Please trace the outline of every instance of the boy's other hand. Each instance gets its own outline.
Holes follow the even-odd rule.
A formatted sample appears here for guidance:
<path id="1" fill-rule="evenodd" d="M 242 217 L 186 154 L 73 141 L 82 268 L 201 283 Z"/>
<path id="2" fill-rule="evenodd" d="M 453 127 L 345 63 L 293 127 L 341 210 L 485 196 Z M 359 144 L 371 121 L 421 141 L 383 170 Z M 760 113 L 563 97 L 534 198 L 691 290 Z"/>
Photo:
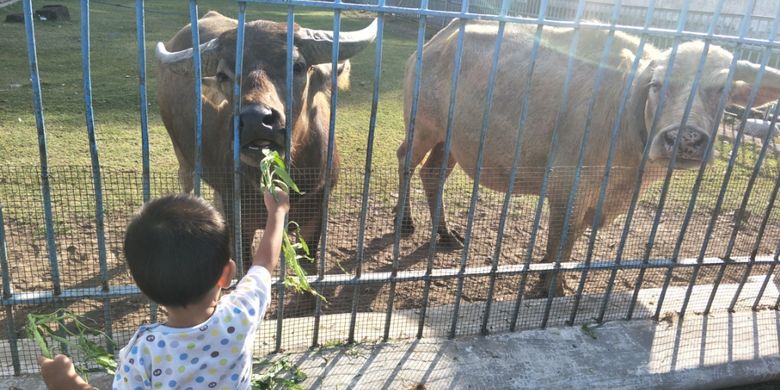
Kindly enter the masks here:
<path id="1" fill-rule="evenodd" d="M 87 389 L 94 389 L 90 386 L 76 373 L 73 361 L 68 357 L 59 353 L 52 360 L 42 356 L 38 357 L 38 363 L 40 367 L 41 375 L 48 389 L 54 390 Z"/>
<path id="2" fill-rule="evenodd" d="M 289 197 L 287 193 L 277 188 L 273 194 L 268 190 L 264 190 L 264 200 L 266 208 L 270 214 L 274 214 L 281 213 L 282 215 L 288 212 L 290 207 L 289 202 Z"/>

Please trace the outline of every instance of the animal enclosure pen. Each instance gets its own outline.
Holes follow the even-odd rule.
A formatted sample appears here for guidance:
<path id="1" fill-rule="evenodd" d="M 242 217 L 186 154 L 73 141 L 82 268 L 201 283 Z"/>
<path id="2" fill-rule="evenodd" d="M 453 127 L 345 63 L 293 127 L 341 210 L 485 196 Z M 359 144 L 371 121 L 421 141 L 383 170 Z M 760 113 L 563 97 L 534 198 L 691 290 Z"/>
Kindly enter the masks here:
<path id="1" fill-rule="evenodd" d="M 375 42 L 352 61 L 353 90 L 329 93 L 327 165 L 333 166 L 338 146 L 342 160 L 337 182 L 327 176 L 321 204 L 306 204 L 302 217 L 323 215 L 316 265 L 309 268 L 311 285 L 327 298 L 326 302 L 292 292 L 280 280 L 287 272 L 283 264 L 277 275 L 272 304 L 257 340 L 257 355 L 337 342 L 369 342 L 412 337 L 451 337 L 635 318 L 663 318 L 669 313 L 689 314 L 749 307 L 755 310 L 775 309 L 780 299 L 775 279 L 780 243 L 780 212 L 775 204 L 780 183 L 780 167 L 772 130 L 761 140 L 745 134 L 744 125 L 778 63 L 776 36 L 780 17 L 753 16 L 755 0 L 745 1 L 740 14 L 727 13 L 721 0 L 707 10 L 690 10 L 686 0 L 679 10 L 656 9 L 654 0 L 645 8 L 585 1 L 432 2 L 376 1 L 258 0 L 228 4 L 237 17 L 235 75 L 242 74 L 247 13 L 267 6 L 279 11 L 280 21 L 295 22 L 312 9 L 333 30 L 329 69 L 339 69 L 340 35 L 378 22 Z M 164 319 L 164 314 L 141 296 L 125 268 L 122 250 L 124 228 L 134 210 L 152 197 L 181 190 L 177 167 L 152 160 L 149 123 L 157 118 L 146 98 L 157 60 L 146 56 L 156 42 L 147 38 L 145 23 L 150 13 L 143 0 L 135 1 L 138 106 L 126 113 L 141 118 L 133 132 L 140 138 L 137 167 L 112 167 L 100 141 L 91 76 L 112 70 L 92 68 L 90 1 L 81 1 L 80 33 L 82 97 L 91 166 L 50 165 L 45 98 L 39 71 L 38 50 L 32 1 L 22 1 L 40 163 L 35 166 L 0 167 L 0 255 L 4 333 L 0 340 L 3 376 L 36 371 L 34 343 L 21 332 L 27 313 L 50 312 L 62 307 L 95 321 L 122 346 L 141 323 Z M 676 81 L 661 72 L 657 106 L 679 105 L 679 129 L 694 119 L 695 100 L 713 76 L 704 72 L 707 50 L 718 44 L 735 55 L 723 72 L 724 92 L 710 102 L 715 118 L 701 159 L 685 170 L 674 170 L 686 132 L 669 133 L 669 166 L 651 165 L 649 154 L 662 109 L 650 117 L 638 168 L 614 163 L 619 125 L 602 130 L 613 136 L 602 148 L 605 164 L 590 167 L 581 157 L 600 117 L 628 117 L 632 81 L 640 75 L 640 53 L 652 44 L 670 52 L 666 66 L 672 70 L 678 47 L 690 40 L 703 40 L 705 50 L 692 62 L 690 91 L 675 97 Z M 574 165 L 556 166 L 552 157 L 535 167 L 521 166 L 519 155 L 507 155 L 503 166 L 483 165 L 496 89 L 500 87 L 502 46 L 523 27 L 529 30 L 529 70 L 515 75 L 526 86 L 552 70 L 533 66 L 544 55 L 542 33 L 552 27 L 575 29 L 560 56 L 564 76 L 555 109 L 559 118 L 568 111 L 582 110 L 581 145 L 561 152 L 553 141 L 550 154 L 574 152 Z M 433 192 L 426 194 L 412 167 L 412 148 L 399 156 L 400 182 L 395 159 L 397 145 L 415 140 L 426 68 L 421 51 L 434 32 L 454 17 L 452 72 L 438 75 L 449 81 L 442 105 L 447 128 L 442 150 L 449 156 L 461 90 L 469 88 L 462 68 L 467 26 L 492 20 L 490 56 L 483 58 L 484 99 L 475 99 L 479 116 L 471 118 L 479 153 L 475 172 L 456 171 L 445 184 L 447 157 L 421 174 L 435 179 Z M 204 166 L 206 122 L 201 97 L 208 86 L 192 82 L 194 89 L 178 91 L 193 101 L 194 171 L 185 173 L 194 191 L 219 204 L 214 188 L 226 188 L 232 208 L 226 212 L 234 231 L 234 252 L 239 265 L 243 254 L 241 226 L 255 222 L 258 198 L 241 198 L 254 189 L 251 176 L 243 174 L 238 115 L 230 123 L 231 165 L 222 170 Z M 636 59 L 625 63 L 628 87 L 614 92 L 618 104 L 600 113 L 595 107 L 609 67 L 606 60 L 621 33 L 636 36 Z M 409 63 L 411 122 L 398 128 L 382 128 L 405 115 L 399 108 L 383 114 L 384 93 L 401 100 L 401 65 L 416 50 Z M 602 32 L 606 38 L 593 55 L 594 79 L 574 80 L 579 50 L 590 32 Z M 511 126 L 517 140 L 510 149 L 521 151 L 536 95 L 518 92 L 514 104 L 520 109 Z M 584 232 L 561 230 L 559 249 L 573 245 L 569 259 L 544 247 L 556 225 L 569 226 L 582 207 L 587 207 Z M 437 228 L 442 217 L 462 233 L 462 248 L 441 245 Z M 204 43 L 197 27 L 203 3 L 194 1 L 179 9 L 192 23 L 192 42 Z M 732 86 L 746 101 L 736 121 L 722 120 Z M 520 188 L 538 179 L 537 196 L 475 185 L 500 180 Z M 191 52 L 192 81 L 215 75 L 197 49 Z M 294 50 L 285 50 L 283 88 L 293 92 Z M 741 59 L 753 61 L 753 83 L 735 83 Z M 405 230 L 401 220 L 406 208 L 418 225 L 414 232 Z M 294 118 L 293 93 L 285 93 L 285 118 Z M 358 126 L 341 119 L 357 108 L 364 111 Z M 608 194 L 616 181 L 632 185 L 617 197 Z M 629 203 L 628 211 L 611 222 L 604 215 Z M 565 194 L 563 203 L 552 204 L 539 194 Z M 299 38 L 288 28 L 284 37 L 288 49 Z M 234 97 L 240 96 L 240 76 L 231 85 Z M 554 141 L 564 125 L 550 122 Z M 182 24 L 155 35 L 164 40 Z M 328 83 L 338 85 L 339 72 L 330 72 Z M 642 176 L 660 179 L 644 189 Z M 555 294 L 556 281 L 563 281 L 564 295 Z M 427 196 L 440 206 L 429 214 Z M 770 113 L 772 128 L 777 120 L 777 109 Z M 294 136 L 287 127 L 287 151 Z M 408 51 L 390 50 L 404 44 Z"/>

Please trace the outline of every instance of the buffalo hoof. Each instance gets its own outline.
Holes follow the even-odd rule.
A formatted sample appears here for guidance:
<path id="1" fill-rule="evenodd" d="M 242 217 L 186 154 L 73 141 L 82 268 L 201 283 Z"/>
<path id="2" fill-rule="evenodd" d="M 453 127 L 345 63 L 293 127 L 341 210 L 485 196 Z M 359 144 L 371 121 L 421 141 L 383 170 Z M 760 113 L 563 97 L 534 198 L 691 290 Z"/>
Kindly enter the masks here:
<path id="1" fill-rule="evenodd" d="M 453 230 L 451 230 L 444 232 L 439 232 L 439 239 L 438 243 L 439 247 L 445 250 L 453 250 L 462 249 L 464 240 L 462 236 L 458 232 Z"/>
<path id="2" fill-rule="evenodd" d="M 559 273 L 556 278 L 556 284 L 553 290 L 553 297 L 561 297 L 565 296 L 565 291 L 563 281 L 562 279 L 563 275 Z M 540 284 L 543 288 L 543 295 L 546 296 L 549 294 L 552 280 L 552 274 L 542 274 L 540 277 Z"/>
<path id="3" fill-rule="evenodd" d="M 411 217 L 410 216 L 406 216 L 402 219 L 401 223 L 401 227 L 400 231 L 402 236 L 404 237 L 408 237 L 412 235 L 415 231 L 415 228 L 414 223 Z"/>

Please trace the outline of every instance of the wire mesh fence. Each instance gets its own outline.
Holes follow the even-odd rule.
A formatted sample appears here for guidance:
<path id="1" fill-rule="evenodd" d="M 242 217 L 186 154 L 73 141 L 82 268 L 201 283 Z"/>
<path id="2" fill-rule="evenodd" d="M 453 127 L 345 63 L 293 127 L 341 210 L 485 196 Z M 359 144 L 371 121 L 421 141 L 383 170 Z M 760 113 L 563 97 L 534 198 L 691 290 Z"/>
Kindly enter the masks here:
<path id="1" fill-rule="evenodd" d="M 281 326 L 282 348 L 293 351 L 310 345 L 348 339 L 374 341 L 388 334 L 394 338 L 414 337 L 422 320 L 424 337 L 479 334 L 485 325 L 488 332 L 541 327 L 548 293 L 538 281 L 541 272 L 550 270 L 543 262 L 548 221 L 543 223 L 530 266 L 525 264 L 536 197 L 520 195 L 513 197 L 510 215 L 503 231 L 497 231 L 502 194 L 486 189 L 480 194 L 469 252 L 463 265 L 464 249 L 437 250 L 432 260 L 434 271 L 426 277 L 431 228 L 427 205 L 420 183 L 413 183 L 411 208 L 418 228 L 400 241 L 400 258 L 394 261 L 394 208 L 397 201 L 397 176 L 393 170 L 373 170 L 361 260 L 357 256 L 358 218 L 364 171 L 342 169 L 329 206 L 325 274 L 318 274 L 316 266 L 307 267 L 314 286 L 328 301 L 320 308 L 319 323 L 315 328 L 315 297 L 287 292 L 283 302 L 275 295 L 256 348 L 263 353 L 275 351 L 277 326 Z M 26 314 L 66 308 L 108 329 L 121 346 L 139 325 L 151 321 L 150 306 L 134 286 L 122 256 L 123 231 L 133 211 L 142 204 L 143 188 L 138 172 L 103 168 L 108 271 L 103 279 L 97 254 L 91 169 L 79 167 L 51 168 L 50 175 L 54 227 L 58 244 L 56 252 L 62 295 L 51 295 L 53 281 L 46 246 L 45 226 L 40 206 L 40 169 L 2 168 L 0 175 L 9 283 L 13 294 L 3 300 L 6 310 L 0 317 L 6 331 L 3 335 L 4 350 L 10 352 L 10 342 L 15 338 L 23 372 L 34 368 L 34 348 L 23 332 Z M 764 168 L 751 193 L 746 215 L 737 224 L 734 218 L 744 195 L 744 183 L 732 183 L 704 257 L 713 258 L 723 253 L 733 232 L 736 236 L 735 262 L 706 263 L 695 282 L 690 279 L 713 206 L 706 199 L 723 179 L 723 168 L 710 167 L 691 223 L 683 236 L 680 258 L 695 260 L 668 261 L 668 255 L 681 234 L 682 215 L 690 197 L 690 175 L 684 174 L 674 177 L 676 191 L 669 197 L 648 263 L 641 265 L 659 193 L 651 189 L 641 201 L 624 248 L 622 266 L 614 264 L 615 255 L 625 220 L 620 218 L 597 232 L 596 249 L 588 265 L 582 265 L 587 256 L 589 231 L 576 238 L 575 248 L 562 276 L 568 296 L 556 299 L 547 326 L 591 321 L 607 303 L 604 320 L 626 318 L 640 268 L 646 270 L 641 289 L 656 292 L 664 287 L 666 274 L 671 271 L 670 292 L 692 283 L 712 286 L 721 267 L 725 267 L 722 285 L 739 284 L 745 276 L 767 276 L 780 232 L 780 210 L 772 203 L 763 235 L 758 233 L 778 172 L 776 166 Z M 471 181 L 457 172 L 444 189 L 449 224 L 459 231 L 466 225 Z M 151 197 L 179 191 L 178 175 L 155 173 L 151 175 Z M 604 171 L 599 166 L 583 170 L 583 182 L 599 181 Z M 425 281 L 431 282 L 425 319 L 420 318 Z M 653 309 L 643 308 L 634 318 L 653 318 Z M 284 304 L 285 321 L 276 323 L 277 306 Z M 670 301 L 662 312 L 679 310 L 679 299 Z M 617 272 L 610 297 L 605 293 L 612 272 Z M 758 297 L 761 305 L 774 305 L 775 296 Z M 496 255 L 496 240 L 499 235 L 507 242 Z M 213 192 L 205 187 L 204 197 L 213 201 Z M 615 167 L 611 175 L 631 174 Z M 317 214 L 313 207 L 298 215 Z M 498 254 L 497 267 L 491 270 L 491 263 Z M 362 268 L 360 277 L 355 276 L 359 261 Z M 747 260 L 747 254 L 755 255 L 755 263 Z M 487 293 L 489 284 L 496 286 L 492 294 Z M 233 175 L 226 173 L 222 175 L 228 181 Z M 242 220 L 253 221 L 251 214 Z"/>
<path id="2" fill-rule="evenodd" d="M 640 318 L 663 319 L 667 312 L 703 312 L 740 307 L 776 307 L 778 296 L 774 281 L 780 236 L 780 214 L 775 202 L 780 177 L 774 133 L 758 138 L 745 135 L 746 110 L 715 124 L 717 133 L 710 137 L 715 157 L 699 177 L 697 170 L 679 171 L 647 188 L 628 215 L 626 208 L 635 188 L 614 189 L 595 207 L 605 175 L 614 183 L 635 183 L 638 174 L 663 179 L 667 168 L 599 165 L 512 167 L 517 193 L 510 197 L 482 186 L 476 192 L 468 173 L 457 169 L 437 193 L 419 177 L 439 179 L 440 169 L 429 164 L 411 179 L 408 208 L 416 229 L 398 225 L 397 209 L 404 210 L 404 169 L 372 165 L 371 144 L 357 163 L 338 170 L 338 180 L 324 198 L 293 204 L 295 221 L 325 226 L 315 263 L 306 266 L 312 284 L 328 301 L 293 293 L 276 280 L 273 299 L 255 349 L 259 354 L 338 342 L 370 341 L 409 337 L 449 337 L 615 319 Z M 28 18 L 28 46 L 41 148 L 41 167 L 0 167 L 0 259 L 3 282 L 0 347 L 2 375 L 35 370 L 35 347 L 23 332 L 26 314 L 64 307 L 95 322 L 122 345 L 140 324 L 164 319 L 166 314 L 141 296 L 125 267 L 122 251 L 123 232 L 132 212 L 150 198 L 181 190 L 181 185 L 203 177 L 202 196 L 215 203 L 234 227 L 235 255 L 246 255 L 262 223 L 262 201 L 253 178 L 236 174 L 234 170 L 200 166 L 182 176 L 163 170 L 149 172 L 148 139 L 144 139 L 144 170 L 100 168 L 96 149 L 92 150 L 93 167 L 49 167 L 46 158 L 46 145 L 32 27 Z M 568 27 L 643 35 L 660 48 L 675 47 L 683 40 L 705 38 L 736 50 L 743 59 L 777 66 L 774 19 L 712 12 L 626 7 L 581 1 L 453 2 L 333 2 L 268 0 L 260 3 L 289 5 L 288 20 L 294 21 L 294 7 L 320 7 L 334 10 L 334 30 L 340 30 L 340 12 L 346 10 L 405 15 L 419 20 L 418 48 L 422 48 L 427 26 L 442 26 L 452 18 L 496 20 L 518 25 Z M 504 183 L 510 168 L 485 165 L 480 168 L 481 183 Z M 377 41 L 371 135 L 376 124 L 382 45 L 381 32 Z M 438 241 L 437 226 L 443 219 L 461 242 L 450 247 Z M 144 74 L 143 0 L 137 6 L 140 73 Z M 572 253 L 551 252 L 546 243 L 559 238 L 565 225 Z M 538 200 L 539 185 L 549 194 L 570 194 L 573 182 L 579 183 L 567 203 Z M 146 138 L 145 75 L 140 86 L 144 134 Z M 562 282 L 563 295 L 554 294 L 548 283 L 551 277 Z M 604 226 L 592 226 L 594 214 L 616 216 L 604 219 Z M 247 4 L 239 1 L 239 26 L 243 26 Z M 335 122 L 338 91 L 330 95 Z M 236 57 L 241 60 L 243 36 L 239 33 Z M 714 99 L 711 110 L 724 109 L 725 101 Z M 292 51 L 287 51 L 286 67 L 292 73 Z M 292 89 L 291 76 L 277 82 Z M 319 178 L 321 170 L 297 173 Z M 330 144 L 335 142 L 334 125 L 330 123 Z M 671 137 L 678 147 L 683 130 Z M 201 70 L 200 57 L 194 56 L 195 69 Z M 442 215 L 438 211 L 436 196 L 444 206 Z M 294 117 L 288 100 L 286 117 Z M 199 15 L 193 0 L 190 14 Z M 237 152 L 232 163 L 241 164 Z"/>
<path id="3" fill-rule="evenodd" d="M 685 18 L 684 32 L 706 33 L 717 9 L 714 5 L 704 6 L 683 2 L 680 8 L 661 6 L 654 2 L 638 5 L 634 3 L 623 2 L 617 11 L 617 24 L 625 26 L 642 26 L 646 24 L 651 28 L 666 30 L 671 33 L 676 29 L 681 16 Z M 506 10 L 506 15 L 535 19 L 541 16 L 547 20 L 572 21 L 577 17 L 578 8 L 582 2 L 580 19 L 584 21 L 596 21 L 605 22 L 611 19 L 615 10 L 614 2 L 566 0 L 545 2 L 538 0 L 511 1 Z M 738 36 L 743 15 L 738 12 L 723 12 L 718 13 L 714 34 L 725 36 Z M 774 18 L 767 15 L 752 15 L 744 37 L 762 40 L 769 39 Z M 465 1 L 469 14 L 498 15 L 502 7 L 502 2 L 498 0 Z M 427 4 L 428 9 L 452 12 L 460 12 L 464 4 L 462 0 L 429 0 Z M 671 34 L 649 36 L 648 41 L 659 48 L 666 48 L 673 45 Z M 747 45 L 741 58 L 757 62 L 761 52 L 761 45 Z M 388 0 L 386 4 L 406 8 L 418 8 L 422 6 L 422 2 L 418 0 Z M 440 28 L 446 25 L 453 17 L 430 17 L 427 21 L 431 28 Z M 768 64 L 777 68 L 780 63 L 780 56 L 776 52 Z M 358 3 L 373 4 L 369 1 L 356 1 Z M 683 15 L 683 7 L 688 9 Z M 738 8 L 736 4 L 731 9 Z"/>

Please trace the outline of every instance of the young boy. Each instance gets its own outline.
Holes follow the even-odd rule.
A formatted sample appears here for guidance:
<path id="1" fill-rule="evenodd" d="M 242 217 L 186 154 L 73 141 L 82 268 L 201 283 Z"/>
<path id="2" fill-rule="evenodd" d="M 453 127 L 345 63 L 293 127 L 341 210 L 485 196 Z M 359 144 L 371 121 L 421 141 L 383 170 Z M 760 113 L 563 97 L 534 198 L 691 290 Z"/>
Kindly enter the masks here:
<path id="1" fill-rule="evenodd" d="M 236 266 L 230 255 L 229 229 L 220 214 L 206 201 L 190 195 L 171 195 L 148 202 L 133 218 L 127 229 L 124 249 L 130 271 L 138 287 L 144 294 L 167 310 L 167 322 L 141 326 L 121 351 L 113 384 L 113 389 L 249 389 L 252 365 L 252 351 L 256 333 L 270 300 L 271 271 L 276 267 L 280 252 L 285 215 L 289 209 L 289 199 L 284 192 L 276 192 L 277 200 L 267 191 L 264 196 L 268 217 L 263 237 L 253 257 L 252 266 L 230 294 L 221 297 L 221 290 L 228 287 L 235 274 Z M 39 358 L 41 373 L 49 389 L 87 389 L 92 388 L 74 372 L 72 361 L 60 354 L 54 359 Z"/>

